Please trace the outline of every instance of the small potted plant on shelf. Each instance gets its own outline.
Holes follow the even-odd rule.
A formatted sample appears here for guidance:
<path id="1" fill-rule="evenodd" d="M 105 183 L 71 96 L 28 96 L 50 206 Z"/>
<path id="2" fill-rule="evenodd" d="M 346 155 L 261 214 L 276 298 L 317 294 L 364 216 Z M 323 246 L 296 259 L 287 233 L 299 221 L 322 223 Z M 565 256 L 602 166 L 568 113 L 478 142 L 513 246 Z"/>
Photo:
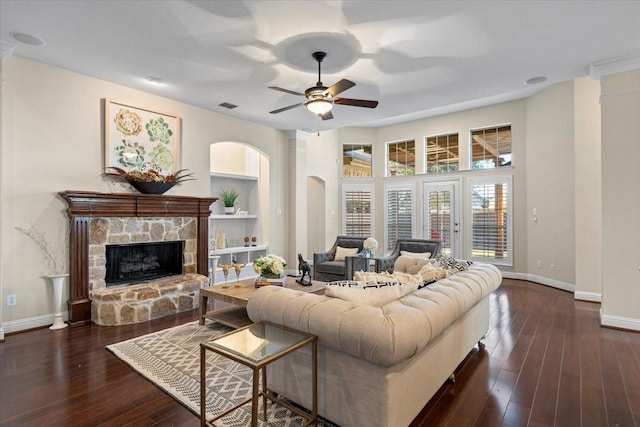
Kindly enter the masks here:
<path id="1" fill-rule="evenodd" d="M 220 191 L 219 196 L 220 200 L 224 203 L 224 211 L 226 215 L 230 215 L 234 214 L 234 208 L 236 204 L 239 193 L 234 189 L 224 189 Z"/>

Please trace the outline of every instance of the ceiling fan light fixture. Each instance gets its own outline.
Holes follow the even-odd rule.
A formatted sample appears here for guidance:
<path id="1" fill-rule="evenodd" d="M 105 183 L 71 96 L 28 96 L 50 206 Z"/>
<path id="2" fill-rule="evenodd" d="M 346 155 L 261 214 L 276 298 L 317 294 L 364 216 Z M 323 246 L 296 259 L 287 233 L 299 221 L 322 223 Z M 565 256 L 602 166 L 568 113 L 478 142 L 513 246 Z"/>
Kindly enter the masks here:
<path id="1" fill-rule="evenodd" d="M 331 102 L 325 99 L 316 99 L 308 101 L 304 104 L 308 109 L 308 110 L 317 115 L 321 116 L 332 110 L 333 105 Z"/>

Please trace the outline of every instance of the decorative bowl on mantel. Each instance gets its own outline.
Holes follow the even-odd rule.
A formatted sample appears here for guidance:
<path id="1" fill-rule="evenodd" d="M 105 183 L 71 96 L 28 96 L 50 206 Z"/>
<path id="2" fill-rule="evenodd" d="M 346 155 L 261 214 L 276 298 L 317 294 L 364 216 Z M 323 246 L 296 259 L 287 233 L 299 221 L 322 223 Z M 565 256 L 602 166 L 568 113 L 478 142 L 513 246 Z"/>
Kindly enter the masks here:
<path id="1" fill-rule="evenodd" d="M 146 194 L 163 194 L 174 186 L 186 181 L 193 180 L 193 173 L 187 173 L 187 169 L 183 169 L 171 174 L 165 175 L 153 169 L 149 169 L 144 171 L 138 170 L 127 171 L 118 167 L 108 167 L 103 175 L 109 177 L 115 177 L 126 181 L 137 190 L 141 193 Z"/>
<path id="2" fill-rule="evenodd" d="M 163 194 L 170 189 L 176 185 L 176 183 L 170 182 L 149 182 L 131 179 L 127 179 L 127 182 L 142 194 Z"/>

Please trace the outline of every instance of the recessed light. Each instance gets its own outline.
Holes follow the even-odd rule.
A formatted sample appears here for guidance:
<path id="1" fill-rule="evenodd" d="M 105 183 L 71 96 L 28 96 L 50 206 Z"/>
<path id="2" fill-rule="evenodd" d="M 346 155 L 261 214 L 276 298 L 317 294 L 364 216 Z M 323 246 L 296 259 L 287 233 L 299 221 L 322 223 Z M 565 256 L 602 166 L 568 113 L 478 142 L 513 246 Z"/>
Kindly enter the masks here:
<path id="1" fill-rule="evenodd" d="M 151 77 L 146 77 L 146 80 L 151 83 L 153 84 L 160 85 L 163 83 L 163 79 L 162 79 L 158 77 L 154 77 L 150 76 Z"/>
<path id="2" fill-rule="evenodd" d="M 528 85 L 533 85 L 542 83 L 546 81 L 547 79 L 548 78 L 543 76 L 539 76 L 537 77 L 531 78 L 526 81 L 525 84 Z"/>
<path id="3" fill-rule="evenodd" d="M 46 45 L 45 41 L 35 36 L 29 34 L 17 32 L 10 33 L 12 38 L 24 44 L 33 46 L 37 46 L 41 47 Z"/>

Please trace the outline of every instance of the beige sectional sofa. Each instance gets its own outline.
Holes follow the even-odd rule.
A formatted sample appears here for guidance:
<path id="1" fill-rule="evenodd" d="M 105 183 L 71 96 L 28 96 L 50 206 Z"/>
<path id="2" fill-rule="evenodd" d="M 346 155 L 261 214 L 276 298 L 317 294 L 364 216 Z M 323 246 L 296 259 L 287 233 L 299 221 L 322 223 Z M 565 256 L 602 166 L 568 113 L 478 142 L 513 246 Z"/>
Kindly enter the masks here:
<path id="1" fill-rule="evenodd" d="M 248 303 L 247 310 L 252 321 L 268 321 L 316 334 L 319 338 L 318 402 L 320 415 L 342 426 L 407 426 L 487 331 L 489 323 L 489 295 L 500 285 L 502 278 L 500 271 L 492 265 L 475 263 L 465 271 L 457 273 L 379 307 L 277 287 L 267 287 L 257 290 Z M 306 407 L 311 407 L 309 349 L 303 349 L 269 366 L 269 387 L 286 397 Z"/>

